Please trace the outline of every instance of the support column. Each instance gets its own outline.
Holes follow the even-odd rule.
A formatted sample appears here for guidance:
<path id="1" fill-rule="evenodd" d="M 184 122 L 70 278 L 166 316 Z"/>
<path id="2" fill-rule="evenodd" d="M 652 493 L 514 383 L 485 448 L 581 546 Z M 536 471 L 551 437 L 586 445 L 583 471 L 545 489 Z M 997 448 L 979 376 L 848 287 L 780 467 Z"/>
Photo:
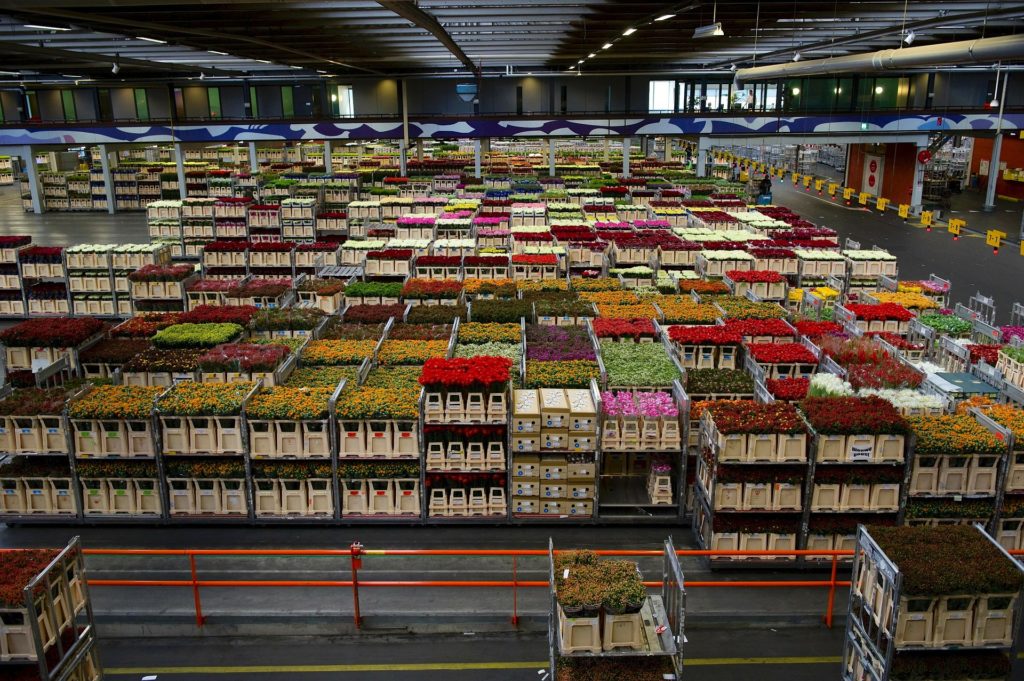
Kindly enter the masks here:
<path id="1" fill-rule="evenodd" d="M 981 210 L 988 212 L 992 212 L 995 208 L 995 198 L 997 183 L 1000 171 L 999 168 L 1003 135 L 1002 133 L 998 133 L 994 138 L 987 182 L 985 200 Z"/>
<path id="2" fill-rule="evenodd" d="M 923 207 L 922 200 L 925 169 L 925 165 L 918 160 L 918 156 L 920 152 L 927 149 L 926 145 L 924 146 L 917 146 L 915 150 L 915 159 L 914 174 L 910 201 L 911 213 L 914 215 L 919 215 Z"/>
<path id="3" fill-rule="evenodd" d="M 422 139 L 417 139 L 415 143 L 416 160 L 419 162 L 423 162 L 424 147 Z"/>
<path id="4" fill-rule="evenodd" d="M 174 143 L 175 157 L 177 173 L 179 185 L 179 195 L 182 200 L 186 199 L 187 194 L 185 173 L 184 168 L 184 154 L 181 143 Z"/>
<path id="5" fill-rule="evenodd" d="M 253 140 L 248 143 L 250 172 L 254 175 L 259 172 L 259 165 L 257 157 L 257 151 L 256 144 Z"/>
<path id="6" fill-rule="evenodd" d="M 407 164 L 408 150 L 406 144 L 403 142 L 399 144 L 399 153 L 400 175 L 404 177 L 407 176 Z"/>
<path id="7" fill-rule="evenodd" d="M 671 162 L 673 158 L 673 138 L 665 136 L 664 141 L 664 154 L 663 158 L 664 162 Z"/>
<path id="8" fill-rule="evenodd" d="M 475 167 L 474 175 L 476 179 L 481 177 L 481 139 L 474 139 L 474 169 Z"/>
<path id="9" fill-rule="evenodd" d="M 490 162 L 490 138 L 483 138 L 481 143 L 482 147 L 482 155 L 484 160 L 489 164 Z"/>
<path id="10" fill-rule="evenodd" d="M 324 152 L 325 171 L 329 176 L 333 175 L 333 166 L 332 157 L 333 149 L 331 140 L 324 140 L 323 144 Z"/>
<path id="11" fill-rule="evenodd" d="M 630 155 L 631 137 L 625 137 L 622 141 L 622 177 L 626 178 L 630 177 Z"/>
<path id="12" fill-rule="evenodd" d="M 710 152 L 711 146 L 711 142 L 709 138 L 703 137 L 698 138 L 696 177 L 707 177 L 707 158 Z"/>
<path id="13" fill-rule="evenodd" d="M 548 138 L 548 156 L 549 176 L 553 177 L 555 176 L 556 156 L 555 138 Z"/>
<path id="14" fill-rule="evenodd" d="M 610 141 L 608 137 L 604 137 L 602 140 L 603 146 L 603 158 L 604 162 L 608 162 L 610 159 Z"/>
<path id="15" fill-rule="evenodd" d="M 116 207 L 114 187 L 111 170 L 110 157 L 106 144 L 100 144 L 99 146 L 101 165 L 105 189 L 105 193 L 107 204 L 107 212 L 113 215 L 116 211 Z"/>
<path id="16" fill-rule="evenodd" d="M 43 213 L 43 204 L 40 180 L 39 181 L 38 168 L 34 152 L 31 146 L 23 146 L 20 155 L 24 162 L 26 174 L 28 178 L 33 212 L 39 215 Z"/>

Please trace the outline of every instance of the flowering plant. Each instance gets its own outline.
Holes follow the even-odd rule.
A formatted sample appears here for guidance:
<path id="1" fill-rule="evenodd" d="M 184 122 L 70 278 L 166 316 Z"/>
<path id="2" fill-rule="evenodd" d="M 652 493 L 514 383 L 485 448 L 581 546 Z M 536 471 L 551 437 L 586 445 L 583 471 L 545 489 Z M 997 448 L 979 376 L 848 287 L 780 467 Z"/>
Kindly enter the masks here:
<path id="1" fill-rule="evenodd" d="M 724 326 L 712 325 L 704 326 L 673 326 L 668 328 L 669 338 L 674 342 L 685 345 L 738 345 L 742 343 L 743 339 L 742 335 L 737 331 Z"/>
<path id="2" fill-rule="evenodd" d="M 418 416 L 418 401 L 420 389 L 415 386 L 405 386 L 390 388 L 373 387 L 366 385 L 343 390 L 337 402 L 336 409 L 337 416 L 341 419 L 363 420 L 370 419 L 415 420 Z"/>
<path id="3" fill-rule="evenodd" d="M 596 353 L 585 328 L 576 326 L 563 327 L 551 326 L 529 325 L 527 329 L 527 358 L 531 360 L 544 361 L 583 360 L 596 360 Z"/>
<path id="4" fill-rule="evenodd" d="M 439 280 L 415 278 L 407 280 L 401 290 L 401 297 L 408 299 L 456 299 L 462 291 L 462 284 L 456 280 Z"/>
<path id="5" fill-rule="evenodd" d="M 159 387 L 123 386 L 97 386 L 71 404 L 69 411 L 70 417 L 76 419 L 149 419 L 155 400 L 164 389 Z"/>
<path id="6" fill-rule="evenodd" d="M 757 362 L 766 364 L 793 363 L 817 365 L 818 360 L 808 348 L 799 343 L 748 343 L 745 347 L 750 355 Z"/>
<path id="7" fill-rule="evenodd" d="M 890 402 L 875 396 L 866 397 L 809 397 L 800 404 L 800 408 L 813 428 L 820 434 L 905 434 L 909 432 L 909 424 Z"/>
<path id="8" fill-rule="evenodd" d="M 485 391 L 503 390 L 509 379 L 509 372 L 512 361 L 504 357 L 476 356 L 471 358 L 446 359 L 441 357 L 434 357 L 426 360 L 419 378 L 419 383 L 434 391 L 444 391 L 451 390 L 462 391 L 467 390 L 472 392 L 478 389 Z"/>
<path id="9" fill-rule="evenodd" d="M 463 283 L 466 292 L 470 294 L 491 294 L 497 297 L 514 297 L 517 290 L 516 282 L 511 279 L 492 279 L 466 278 Z"/>
<path id="10" fill-rule="evenodd" d="M 807 396 L 811 379 L 805 378 L 785 378 L 781 379 L 766 379 L 766 388 L 777 400 L 788 401 L 795 401 L 802 400 Z"/>
<path id="11" fill-rule="evenodd" d="M 601 353 L 610 386 L 670 386 L 673 381 L 681 378 L 681 373 L 660 343 L 647 343 L 635 345 L 601 341 Z"/>
<path id="12" fill-rule="evenodd" d="M 411 260 L 414 253 L 412 249 L 386 249 L 375 251 L 369 251 L 365 254 L 368 259 L 383 260 L 394 260 L 396 261 Z"/>
<path id="13" fill-rule="evenodd" d="M 60 348 L 77 346 L 106 328 L 104 322 L 90 317 L 73 318 L 67 317 L 45 319 L 32 319 L 19 323 L 0 332 L 0 342 L 9 347 L 41 347 Z"/>
<path id="14" fill-rule="evenodd" d="M 8 396 L 0 400 L 0 415 L 11 416 L 59 415 L 63 411 L 67 395 L 63 388 L 54 388 L 46 389 L 34 387 L 17 388 Z"/>
<path id="15" fill-rule="evenodd" d="M 175 323 L 204 324 L 210 323 L 219 324 L 228 323 L 246 326 L 259 309 L 254 306 L 247 305 L 235 306 L 218 306 L 200 305 L 178 316 Z"/>
<path id="16" fill-rule="evenodd" d="M 266 345 L 243 343 L 230 343 L 216 346 L 199 357 L 199 365 L 201 370 L 211 372 L 271 372 L 290 354 L 289 348 L 282 345 Z"/>
<path id="17" fill-rule="evenodd" d="M 947 414 L 936 416 L 914 417 L 908 420 L 917 439 L 915 446 L 915 454 L 950 454 L 1003 453 L 1006 449 L 1006 443 L 1002 442 L 991 432 L 969 415 L 953 414 Z"/>
<path id="18" fill-rule="evenodd" d="M 241 335 L 244 329 L 239 325 L 231 323 L 215 324 L 203 324 L 184 323 L 173 325 L 159 331 L 153 338 L 153 342 L 156 347 L 165 349 L 184 348 L 209 348 L 220 344 L 227 343 Z"/>
<path id="19" fill-rule="evenodd" d="M 685 293 L 694 292 L 701 294 L 727 294 L 729 291 L 728 287 L 724 282 L 716 280 L 712 281 L 697 279 L 681 279 L 679 283 L 680 290 Z"/>
<path id="20" fill-rule="evenodd" d="M 383 342 L 378 352 L 377 359 L 381 365 L 416 365 L 421 364 L 431 357 L 442 357 L 446 354 L 448 345 L 447 341 L 441 340 L 394 340 L 388 339 Z"/>
<path id="21" fill-rule="evenodd" d="M 844 333 L 842 326 L 837 323 L 828 321 L 801 320 L 795 322 L 794 326 L 800 334 L 812 339 L 816 339 L 825 336 L 832 336 Z"/>
<path id="22" fill-rule="evenodd" d="M 524 385 L 528 388 L 584 388 L 589 387 L 591 379 L 599 378 L 600 374 L 597 362 L 588 360 L 540 361 L 526 360 L 526 374 Z"/>
<path id="23" fill-rule="evenodd" d="M 424 255 L 416 258 L 416 265 L 419 267 L 443 267 L 456 268 L 460 266 L 462 262 L 461 256 Z"/>
<path id="24" fill-rule="evenodd" d="M 894 303 L 913 310 L 933 309 L 939 307 L 938 303 L 932 299 L 920 293 L 904 292 L 889 292 L 884 291 L 872 293 L 872 296 L 880 303 Z"/>
<path id="25" fill-rule="evenodd" d="M 671 395 L 665 392 L 604 391 L 602 395 L 602 409 L 604 414 L 610 416 L 624 415 L 625 416 L 638 415 L 648 418 L 676 418 L 678 414 L 678 409 Z"/>
<path id="26" fill-rule="evenodd" d="M 937 312 L 939 313 L 929 313 L 923 314 L 918 317 L 918 322 L 939 332 L 954 336 L 961 336 L 970 333 L 974 327 L 971 322 L 960 318 L 950 313 Z"/>
<path id="27" fill-rule="evenodd" d="M 666 296 L 657 299 L 658 308 L 663 312 L 665 324 L 713 324 L 723 314 L 716 306 L 708 304 L 694 302 L 689 296 Z"/>
<path id="28" fill-rule="evenodd" d="M 882 346 L 870 339 L 846 339 L 835 336 L 821 337 L 819 346 L 825 354 L 842 366 L 864 364 L 878 364 L 888 359 L 888 354 Z"/>
<path id="29" fill-rule="evenodd" d="M 292 282 L 290 278 L 280 279 L 271 279 L 261 278 L 259 279 L 253 279 L 230 289 L 226 292 L 226 296 L 233 298 L 251 298 L 260 297 L 275 298 L 282 295 L 291 288 Z"/>
<path id="30" fill-rule="evenodd" d="M 479 300 L 472 303 L 471 314 L 473 321 L 482 322 L 515 323 L 522 317 L 532 318 L 532 308 L 529 302 L 518 300 L 507 301 L 491 300 Z"/>
<path id="31" fill-rule="evenodd" d="M 344 311 L 344 318 L 345 322 L 364 324 L 375 324 L 385 322 L 392 317 L 401 318 L 405 312 L 406 306 L 402 304 L 395 304 L 391 305 L 354 305 L 347 307 Z"/>
<path id="32" fill-rule="evenodd" d="M 571 286 L 575 291 L 582 292 L 616 291 L 622 288 L 621 281 L 616 278 L 604 278 L 600 277 L 590 278 L 578 278 L 574 277 L 571 281 Z"/>
<path id="33" fill-rule="evenodd" d="M 152 347 L 148 340 L 129 338 L 111 338 L 102 340 L 79 353 L 79 362 L 83 364 L 92 363 L 97 363 L 113 365 L 122 365 L 137 355 Z"/>
<path id="34" fill-rule="evenodd" d="M 725 327 L 740 334 L 744 337 L 766 336 L 779 337 L 794 337 L 794 330 L 784 320 L 775 318 L 767 319 L 730 319 L 725 320 Z"/>
<path id="35" fill-rule="evenodd" d="M 374 340 L 312 340 L 307 345 L 301 357 L 303 363 L 309 365 L 358 365 L 365 359 L 372 356 L 377 344 Z"/>
<path id="36" fill-rule="evenodd" d="M 521 254 L 516 254 L 512 256 L 512 264 L 542 265 L 557 265 L 558 261 L 558 256 L 554 254 L 539 254 L 535 255 Z"/>
<path id="37" fill-rule="evenodd" d="M 600 338 L 629 338 L 638 339 L 643 337 L 652 338 L 656 335 L 652 319 L 646 318 L 636 318 L 632 319 L 622 318 L 597 318 L 592 321 L 592 327 L 596 336 Z"/>
<path id="38" fill-rule="evenodd" d="M 796 434 L 808 432 L 804 422 L 793 405 L 783 402 L 764 404 L 751 401 L 715 401 L 708 408 L 718 431 L 722 433 L 749 433 L 753 434 L 774 433 Z"/>
<path id="39" fill-rule="evenodd" d="M 508 266 L 509 262 L 508 256 L 488 255 L 490 256 L 465 256 L 462 263 L 466 266 L 489 267 L 497 267 Z"/>
<path id="40" fill-rule="evenodd" d="M 151 348 L 129 360 L 121 369 L 125 372 L 171 372 L 175 373 L 196 371 L 198 367 L 198 359 L 204 350 L 198 349 L 164 350 L 155 348 Z"/>
<path id="41" fill-rule="evenodd" d="M 296 368 L 290 375 L 285 385 L 289 387 L 305 388 L 324 387 L 335 388 L 342 378 L 352 380 L 357 377 L 358 368 L 353 366 L 315 366 Z"/>
<path id="42" fill-rule="evenodd" d="M 748 271 L 738 270 L 729 270 L 724 274 L 735 282 L 758 283 L 777 283 L 786 281 L 785 277 L 777 272 L 768 270 L 752 270 Z"/>
<path id="43" fill-rule="evenodd" d="M 262 310 L 253 317 L 249 324 L 249 328 L 259 331 L 300 330 L 311 330 L 317 327 L 326 316 L 324 312 L 317 308 L 279 308 Z"/>
<path id="44" fill-rule="evenodd" d="M 599 317 L 625 319 L 650 318 L 660 317 L 656 308 L 651 303 L 618 304 L 598 303 L 597 308 Z"/>
<path id="45" fill-rule="evenodd" d="M 729 369 L 711 369 L 692 369 L 686 372 L 686 393 L 699 395 L 718 394 L 753 395 L 754 391 L 754 379 L 744 371 Z"/>
<path id="46" fill-rule="evenodd" d="M 463 344 L 474 344 L 491 342 L 518 343 L 520 339 L 520 326 L 512 323 L 488 323 L 471 322 L 459 325 L 458 343 Z"/>
<path id="47" fill-rule="evenodd" d="M 783 318 L 787 314 L 784 308 L 775 303 L 763 302 L 753 302 L 747 299 L 733 296 L 724 296 L 716 302 L 724 311 L 726 316 L 736 319 L 760 319 Z"/>
<path id="48" fill-rule="evenodd" d="M 851 386 L 856 389 L 869 388 L 877 389 L 884 388 L 917 388 L 924 381 L 924 374 L 913 368 L 893 358 L 887 356 L 884 360 L 875 364 L 855 364 L 847 367 L 847 378 Z"/>
<path id="49" fill-rule="evenodd" d="M 195 273 L 195 267 L 187 264 L 171 265 L 158 265 L 150 264 L 138 269 L 128 275 L 129 280 L 135 282 L 144 282 L 157 281 L 161 282 L 170 281 L 181 281 Z"/>
<path id="50" fill-rule="evenodd" d="M 446 342 L 450 339 L 452 326 L 448 324 L 433 324 L 403 323 L 393 325 L 388 334 L 388 340 L 442 340 Z"/>
<path id="51" fill-rule="evenodd" d="M 232 288 L 240 285 L 241 281 L 236 279 L 199 279 L 188 285 L 187 290 L 198 292 L 225 292 Z"/>
<path id="52" fill-rule="evenodd" d="M 421 324 L 450 324 L 454 323 L 455 319 L 466 319 L 467 309 L 466 305 L 447 305 L 431 306 L 421 305 L 413 307 L 408 313 L 406 320 L 410 324 L 414 323 Z"/>
<path id="53" fill-rule="evenodd" d="M 998 360 L 999 349 L 1003 346 L 996 344 L 969 344 L 966 346 L 970 353 L 970 362 L 973 364 L 983 360 L 988 364 L 994 366 Z"/>
<path id="54" fill-rule="evenodd" d="M 885 320 L 908 321 L 914 317 L 913 313 L 904 307 L 894 303 L 867 304 L 855 303 L 846 305 L 847 309 L 855 315 L 860 320 L 876 321 L 881 320 Z"/>
<path id="55" fill-rule="evenodd" d="M 162 413 L 183 416 L 226 416 L 239 414 L 246 395 L 253 389 L 253 384 L 245 382 L 220 384 L 197 383 L 189 381 L 177 383 L 159 400 L 158 405 Z"/>
<path id="56" fill-rule="evenodd" d="M 306 420 L 323 419 L 327 417 L 328 403 L 334 388 L 328 387 L 302 388 L 275 386 L 254 395 L 247 406 L 246 411 L 249 418 L 263 420 Z"/>
<path id="57" fill-rule="evenodd" d="M 808 395 L 812 397 L 829 397 L 850 396 L 854 395 L 854 389 L 848 382 L 833 374 L 825 373 L 817 373 L 811 379 Z"/>

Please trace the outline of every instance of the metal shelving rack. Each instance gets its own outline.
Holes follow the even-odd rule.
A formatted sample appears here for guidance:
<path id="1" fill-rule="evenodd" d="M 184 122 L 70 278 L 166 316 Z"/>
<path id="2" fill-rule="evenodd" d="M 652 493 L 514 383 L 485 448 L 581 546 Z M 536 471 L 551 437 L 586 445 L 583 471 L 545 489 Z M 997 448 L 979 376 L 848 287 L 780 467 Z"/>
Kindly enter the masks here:
<path id="1" fill-rule="evenodd" d="M 911 651 L 940 657 L 944 652 L 960 652 L 980 650 L 1001 651 L 1008 654 L 1011 667 L 1017 658 L 1018 636 L 1013 635 L 1011 645 L 993 645 L 964 646 L 955 644 L 932 646 L 908 645 L 900 646 L 898 633 L 901 614 L 909 619 L 915 616 L 902 612 L 901 598 L 904 574 L 871 536 L 866 527 L 862 525 L 858 527 L 844 642 L 842 681 L 889 681 L 895 657 L 901 651 Z M 1020 625 L 1022 589 L 1015 596 L 1010 631 L 1016 633 Z M 1024 571 L 1024 567 L 1007 553 L 981 526 L 975 525 L 975 529 L 1019 569 Z M 861 592 L 860 583 L 863 578 L 864 584 L 866 593 Z"/>
<path id="2" fill-rule="evenodd" d="M 36 667 L 41 681 L 69 681 L 73 680 L 102 681 L 103 671 L 98 658 L 94 616 L 86 578 L 80 538 L 75 536 L 51 562 L 24 587 L 23 623 L 30 629 L 33 650 L 30 654 L 16 655 L 11 659 L 0 663 L 0 676 L 8 669 Z"/>
<path id="3" fill-rule="evenodd" d="M 549 538 L 548 564 L 549 597 L 550 601 L 548 628 L 549 665 L 550 679 L 556 679 L 558 660 L 563 658 L 586 659 L 620 659 L 660 657 L 669 659 L 674 671 L 674 676 L 666 674 L 663 678 L 679 679 L 682 675 L 684 659 L 683 646 L 686 642 L 685 631 L 685 610 L 686 596 L 684 576 L 671 537 L 663 543 L 663 560 L 661 594 L 648 595 L 643 611 L 649 612 L 650 619 L 645 618 L 643 622 L 645 634 L 642 649 L 618 648 L 597 653 L 589 652 L 563 652 L 555 576 L 555 552 L 553 540 Z"/>

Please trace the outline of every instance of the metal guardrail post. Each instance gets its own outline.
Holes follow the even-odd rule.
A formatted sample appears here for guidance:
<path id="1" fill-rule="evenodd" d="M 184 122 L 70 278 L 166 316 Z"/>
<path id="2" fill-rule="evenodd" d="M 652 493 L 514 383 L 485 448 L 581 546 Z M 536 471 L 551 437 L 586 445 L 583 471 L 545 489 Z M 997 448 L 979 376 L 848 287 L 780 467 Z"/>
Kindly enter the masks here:
<path id="1" fill-rule="evenodd" d="M 206 619 L 202 611 L 200 592 L 198 583 L 196 562 L 195 558 L 195 554 L 190 552 L 188 555 L 189 557 L 190 570 L 195 610 L 197 627 L 202 628 Z"/>
<path id="2" fill-rule="evenodd" d="M 359 594 L 358 569 L 362 567 L 362 561 L 361 557 L 363 550 L 363 545 L 358 542 L 353 542 L 350 547 L 350 561 L 351 565 L 354 617 L 354 622 L 356 629 L 361 629 L 361 620 Z"/>

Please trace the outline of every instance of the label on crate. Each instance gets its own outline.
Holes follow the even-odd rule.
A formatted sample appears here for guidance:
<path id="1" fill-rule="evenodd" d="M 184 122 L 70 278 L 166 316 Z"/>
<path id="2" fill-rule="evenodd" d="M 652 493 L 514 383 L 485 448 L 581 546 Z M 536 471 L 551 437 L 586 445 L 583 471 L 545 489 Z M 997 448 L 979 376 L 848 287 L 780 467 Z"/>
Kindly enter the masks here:
<path id="1" fill-rule="evenodd" d="M 20 430 L 22 434 L 30 434 L 32 433 L 32 429 L 30 428 L 21 428 Z"/>
<path id="2" fill-rule="evenodd" d="M 42 495 L 43 491 L 42 490 L 34 489 L 30 491 L 32 495 Z"/>
<path id="3" fill-rule="evenodd" d="M 57 490 L 57 496 L 61 497 L 68 496 L 69 496 L 69 492 L 66 490 Z"/>
<path id="4" fill-rule="evenodd" d="M 850 460 L 856 462 L 865 462 L 870 461 L 873 451 L 873 446 L 852 446 L 850 454 Z"/>

